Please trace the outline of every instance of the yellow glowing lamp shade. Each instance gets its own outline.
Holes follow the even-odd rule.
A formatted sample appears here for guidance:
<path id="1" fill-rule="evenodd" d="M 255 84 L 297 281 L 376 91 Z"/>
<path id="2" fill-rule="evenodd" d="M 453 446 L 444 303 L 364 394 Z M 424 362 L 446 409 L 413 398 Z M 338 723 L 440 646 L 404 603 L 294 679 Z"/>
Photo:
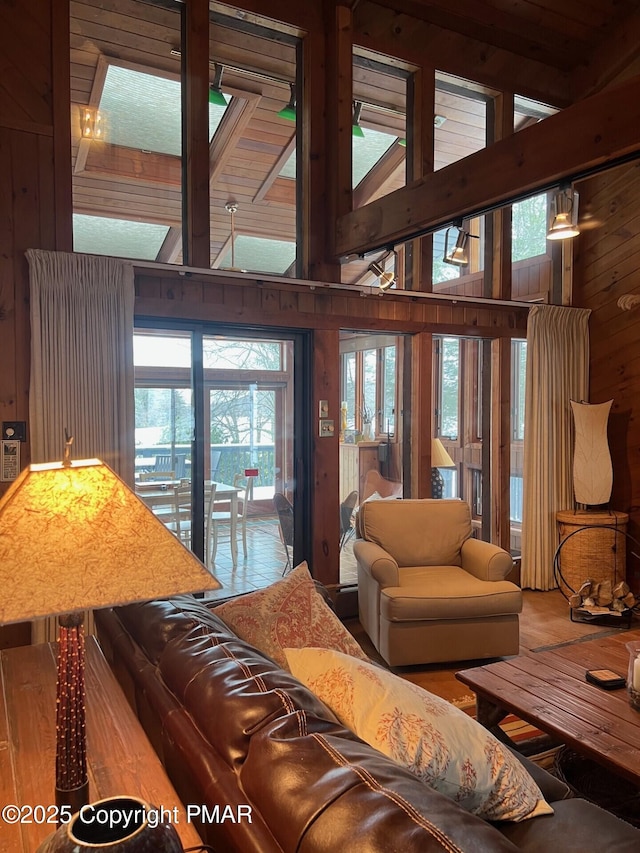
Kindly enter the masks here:
<path id="1" fill-rule="evenodd" d="M 109 467 L 98 459 L 28 466 L 20 475 L 0 501 L 0 624 L 181 594 L 220 588 L 220 583 L 191 552 L 162 523 Z"/>

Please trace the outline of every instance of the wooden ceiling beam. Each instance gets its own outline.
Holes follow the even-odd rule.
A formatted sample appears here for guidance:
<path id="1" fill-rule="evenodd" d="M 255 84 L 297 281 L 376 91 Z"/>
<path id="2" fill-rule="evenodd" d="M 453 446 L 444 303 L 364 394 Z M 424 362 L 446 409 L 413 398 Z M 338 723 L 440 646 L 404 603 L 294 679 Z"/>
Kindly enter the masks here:
<path id="1" fill-rule="evenodd" d="M 620 22 L 611 35 L 586 57 L 581 65 L 577 68 L 572 77 L 572 85 L 575 100 L 589 96 L 601 90 L 606 86 L 636 74 L 640 73 L 640 8 Z"/>
<path id="2" fill-rule="evenodd" d="M 567 106 L 571 101 L 570 74 L 544 62 L 521 56 L 512 50 L 496 47 L 473 37 L 464 35 L 366 0 L 362 0 L 356 7 L 353 14 L 353 43 L 385 55 L 398 57 L 420 68 L 427 56 L 430 64 L 442 71 L 474 81 L 499 91 L 503 90 L 507 79 L 513 91 L 531 99 L 561 107 Z"/>
<path id="3" fill-rule="evenodd" d="M 364 253 L 411 239 L 420 234 L 436 230 L 462 217 L 473 216 L 504 205 L 521 197 L 542 191 L 566 179 L 574 178 L 640 154 L 640 138 L 636 132 L 640 122 L 640 75 L 616 87 L 586 99 L 540 122 L 392 193 L 337 219 L 336 248 L 338 257 Z"/>
<path id="4" fill-rule="evenodd" d="M 529 27 L 523 24 L 523 17 L 510 14 L 494 6 L 474 0 L 429 0 L 428 4 L 414 0 L 378 0 L 378 4 L 399 13 L 404 13 L 424 22 L 446 30 L 453 30 L 459 34 L 532 60 L 540 62 L 563 71 L 570 71 L 583 57 L 588 44 L 577 39 L 569 41 L 563 33 L 539 24 Z"/>

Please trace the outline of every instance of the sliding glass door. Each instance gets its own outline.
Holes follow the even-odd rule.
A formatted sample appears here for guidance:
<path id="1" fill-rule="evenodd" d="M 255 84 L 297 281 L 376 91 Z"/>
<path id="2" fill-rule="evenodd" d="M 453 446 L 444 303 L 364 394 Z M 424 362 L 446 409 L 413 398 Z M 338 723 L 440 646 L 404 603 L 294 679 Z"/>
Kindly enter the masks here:
<path id="1" fill-rule="evenodd" d="M 269 584 L 293 561 L 294 543 L 285 541 L 274 503 L 275 494 L 284 496 L 293 509 L 297 543 L 303 541 L 306 522 L 306 500 L 299 482 L 308 454 L 304 407 L 295 407 L 296 385 L 302 382 L 308 364 L 304 335 L 271 337 L 254 331 L 218 329 L 213 331 L 203 326 L 157 329 L 141 322 L 134 335 L 136 427 L 136 487 L 141 497 L 221 579 L 227 592 L 239 592 Z M 191 500 L 172 503 L 172 494 L 186 491 Z"/>

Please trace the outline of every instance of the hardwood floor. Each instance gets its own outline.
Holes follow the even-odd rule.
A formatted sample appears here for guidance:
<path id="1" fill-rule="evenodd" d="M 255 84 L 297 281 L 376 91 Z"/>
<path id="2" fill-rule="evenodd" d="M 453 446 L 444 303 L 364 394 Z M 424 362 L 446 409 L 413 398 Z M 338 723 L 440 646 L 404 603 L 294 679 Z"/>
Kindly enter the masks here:
<path id="1" fill-rule="evenodd" d="M 523 589 L 523 609 L 520 619 L 520 650 L 537 651 L 556 645 L 604 635 L 620 629 L 571 621 L 568 603 L 559 590 L 543 592 Z M 464 685 L 456 679 L 455 672 L 475 664 L 482 665 L 489 660 L 467 661 L 419 666 L 391 668 L 393 672 L 456 704 L 464 705 L 473 701 L 474 697 Z M 383 662 L 356 619 L 349 619 L 344 622 L 366 652 L 372 659 Z"/>

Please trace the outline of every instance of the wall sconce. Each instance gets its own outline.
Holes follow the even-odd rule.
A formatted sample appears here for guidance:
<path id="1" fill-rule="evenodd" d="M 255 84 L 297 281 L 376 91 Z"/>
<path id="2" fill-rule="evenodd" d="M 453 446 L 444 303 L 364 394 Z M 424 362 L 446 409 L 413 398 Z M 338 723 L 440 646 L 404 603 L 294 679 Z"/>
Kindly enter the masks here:
<path id="1" fill-rule="evenodd" d="M 446 229 L 445 236 L 445 244 L 443 260 L 446 263 L 458 266 L 463 266 L 469 264 L 468 246 L 467 246 L 469 238 L 476 236 L 463 229 L 462 225 L 462 221 Z M 456 228 L 458 232 L 455 244 L 450 246 L 449 240 L 450 234 L 452 228 Z"/>
<path id="2" fill-rule="evenodd" d="M 360 126 L 360 117 L 362 109 L 362 102 L 354 101 L 353 104 L 352 131 L 352 136 L 360 138 L 364 138 L 364 132 Z"/>
<path id="3" fill-rule="evenodd" d="M 295 122 L 296 120 L 296 95 L 295 84 L 291 83 L 290 86 L 290 99 L 286 106 L 281 109 L 277 114 L 280 117 L 287 120 Z"/>
<path id="4" fill-rule="evenodd" d="M 208 97 L 209 103 L 219 106 L 226 107 L 228 102 L 221 88 L 221 83 L 224 66 L 214 63 L 214 79 L 209 88 L 209 93 Z"/>
<path id="5" fill-rule="evenodd" d="M 578 219 L 579 193 L 572 188 L 565 186 L 556 191 L 550 205 L 550 211 L 549 226 L 546 237 L 550 240 L 560 240 L 574 237 L 579 235 Z"/>
<path id="6" fill-rule="evenodd" d="M 368 271 L 374 274 L 378 279 L 378 285 L 381 295 L 393 286 L 396 281 L 395 273 L 392 271 L 385 271 L 384 265 L 387 255 L 377 261 L 372 262 L 368 267 Z"/>
<path id="7" fill-rule="evenodd" d="M 101 139 L 103 134 L 102 117 L 98 109 L 91 107 L 83 107 L 81 110 L 81 127 L 83 139 Z"/>

